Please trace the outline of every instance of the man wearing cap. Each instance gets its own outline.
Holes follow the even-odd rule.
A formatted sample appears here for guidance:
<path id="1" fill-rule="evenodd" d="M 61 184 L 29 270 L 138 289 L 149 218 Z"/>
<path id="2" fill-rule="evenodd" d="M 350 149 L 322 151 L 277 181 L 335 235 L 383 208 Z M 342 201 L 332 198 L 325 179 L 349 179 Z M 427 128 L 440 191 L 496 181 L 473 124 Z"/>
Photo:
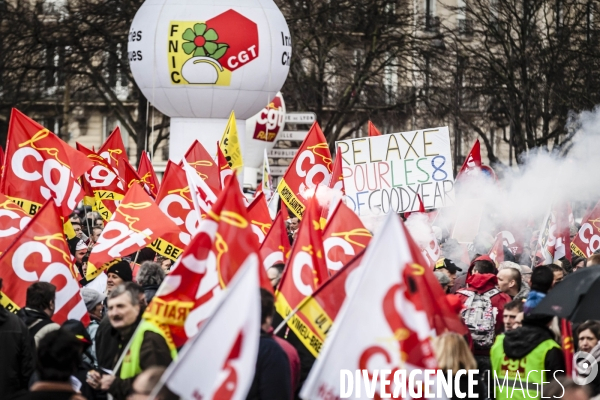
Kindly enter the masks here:
<path id="1" fill-rule="evenodd" d="M 132 270 L 129 263 L 124 260 L 122 260 L 110 267 L 107 271 L 107 296 L 118 286 L 127 282 L 132 281 Z"/>
<path id="2" fill-rule="evenodd" d="M 87 328 L 88 333 L 92 342 L 92 345 L 89 350 L 89 355 L 91 359 L 87 362 L 97 367 L 98 363 L 96 353 L 96 334 L 103 315 L 103 303 L 106 297 L 105 295 L 93 289 L 83 287 L 81 290 L 81 294 L 89 314 L 91 322 Z"/>
<path id="3" fill-rule="evenodd" d="M 450 281 L 447 287 L 449 291 L 454 285 L 455 279 L 456 279 L 456 275 L 458 271 L 462 271 L 462 269 L 458 268 L 450 259 L 446 258 L 440 258 L 436 263 L 434 270 L 437 272 L 441 272 L 447 276 Z"/>

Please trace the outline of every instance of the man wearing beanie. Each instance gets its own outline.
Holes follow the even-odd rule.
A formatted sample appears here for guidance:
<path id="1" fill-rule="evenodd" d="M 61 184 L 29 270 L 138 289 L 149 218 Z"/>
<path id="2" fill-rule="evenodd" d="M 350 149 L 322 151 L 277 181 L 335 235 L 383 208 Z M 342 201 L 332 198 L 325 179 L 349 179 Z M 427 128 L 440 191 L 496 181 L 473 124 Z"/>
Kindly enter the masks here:
<path id="1" fill-rule="evenodd" d="M 91 322 L 87 328 L 88 333 L 92 342 L 92 344 L 88 352 L 91 359 L 86 361 L 95 366 L 97 366 L 96 345 L 96 335 L 103 313 L 103 303 L 106 297 L 106 296 L 93 289 L 83 287 L 81 290 L 81 295 L 84 301 L 90 317 Z"/>
<path id="2" fill-rule="evenodd" d="M 107 271 L 108 280 L 107 281 L 107 296 L 118 286 L 127 282 L 132 281 L 132 272 L 130 264 L 126 260 L 122 260 L 110 267 Z"/>
<path id="3" fill-rule="evenodd" d="M 548 327 L 552 320 L 553 316 L 525 314 L 522 327 L 509 331 L 498 337 L 491 350 L 492 376 L 488 382 L 494 382 L 495 377 L 503 383 L 506 376 L 508 385 L 496 386 L 496 399 L 515 399 L 538 398 L 542 382 L 549 382 L 555 380 L 555 373 L 558 375 L 565 374 L 566 367 L 563 353 L 561 348 L 555 340 L 553 335 Z M 528 392 L 526 394 L 521 388 Z"/>

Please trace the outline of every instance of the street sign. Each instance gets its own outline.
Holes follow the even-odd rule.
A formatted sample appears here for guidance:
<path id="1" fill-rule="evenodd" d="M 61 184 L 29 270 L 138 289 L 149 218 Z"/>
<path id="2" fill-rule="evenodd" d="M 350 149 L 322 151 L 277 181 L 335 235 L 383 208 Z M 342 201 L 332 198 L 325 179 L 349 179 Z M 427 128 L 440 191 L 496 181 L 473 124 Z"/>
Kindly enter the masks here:
<path id="1" fill-rule="evenodd" d="M 283 176 L 287 170 L 289 168 L 286 166 L 270 166 L 270 170 L 272 175 L 275 176 Z"/>
<path id="2" fill-rule="evenodd" d="M 267 152 L 268 157 L 273 158 L 293 158 L 296 154 L 298 150 L 299 149 L 272 149 Z"/>
<path id="3" fill-rule="evenodd" d="M 285 116 L 285 123 L 292 124 L 313 124 L 316 120 L 316 114 L 313 112 L 287 112 Z"/>
<path id="4" fill-rule="evenodd" d="M 276 140 L 276 141 L 283 140 L 303 141 L 306 137 L 308 133 L 308 131 L 283 131 L 277 135 Z"/>

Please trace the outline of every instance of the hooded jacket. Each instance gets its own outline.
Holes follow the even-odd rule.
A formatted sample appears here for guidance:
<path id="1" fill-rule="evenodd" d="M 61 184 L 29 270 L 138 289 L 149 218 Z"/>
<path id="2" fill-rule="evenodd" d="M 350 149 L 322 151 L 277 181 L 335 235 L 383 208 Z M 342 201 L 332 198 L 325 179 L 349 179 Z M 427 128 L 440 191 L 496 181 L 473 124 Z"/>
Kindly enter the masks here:
<path id="1" fill-rule="evenodd" d="M 36 347 L 38 346 L 40 340 L 48 333 L 60 328 L 59 324 L 53 322 L 51 318 L 45 312 L 26 307 L 19 310 L 17 314 L 28 328 L 30 336 L 34 339 Z"/>
<path id="2" fill-rule="evenodd" d="M 503 349 L 506 356 L 511 359 L 523 359 L 539 345 L 543 342 L 549 339 L 555 340 L 552 334 L 548 328 L 530 325 L 525 322 L 522 327 L 506 332 L 503 344 Z M 555 348 L 550 350 L 546 353 L 546 357 L 544 361 L 544 369 L 550 371 L 547 376 L 553 376 L 554 372 L 561 371 L 564 375 L 566 367 L 563 353 L 560 348 Z"/>
<path id="3" fill-rule="evenodd" d="M 6 310 L 4 307 L 0 306 L 0 344 L 0 361 L 0 391 L 2 398 L 10 398 L 13 396 L 27 391 L 29 379 L 33 373 L 34 366 L 33 357 L 33 349 L 34 345 L 29 336 L 27 328 L 21 320 L 15 315 Z"/>
<path id="4" fill-rule="evenodd" d="M 473 260 L 469 268 L 466 281 L 467 285 L 466 290 L 481 294 L 485 293 L 497 287 L 497 278 L 495 274 L 473 274 L 472 270 L 476 261 L 485 260 L 493 262 L 486 254 Z M 495 333 L 498 334 L 502 333 L 504 329 L 503 316 L 504 305 L 512 300 L 507 294 L 501 292 L 491 297 L 492 306 L 498 310 L 495 325 Z M 463 305 L 468 298 L 468 297 L 460 293 L 456 293 L 461 296 L 461 298 Z M 489 355 L 489 348 L 488 351 L 482 354 L 478 354 L 480 351 L 475 350 L 476 355 Z"/>

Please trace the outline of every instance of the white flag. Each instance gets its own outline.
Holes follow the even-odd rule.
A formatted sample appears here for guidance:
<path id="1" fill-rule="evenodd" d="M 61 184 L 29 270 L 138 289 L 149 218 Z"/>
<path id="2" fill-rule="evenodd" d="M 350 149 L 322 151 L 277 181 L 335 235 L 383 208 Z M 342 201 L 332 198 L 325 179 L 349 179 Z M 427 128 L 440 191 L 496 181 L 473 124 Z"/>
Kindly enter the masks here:
<path id="1" fill-rule="evenodd" d="M 267 204 L 273 196 L 274 191 L 272 177 L 270 170 L 269 162 L 268 161 L 267 151 L 265 148 L 264 153 L 263 168 L 262 175 L 263 173 L 262 182 L 262 190 L 267 201 Z"/>
<path id="2" fill-rule="evenodd" d="M 206 321 L 196 336 L 186 343 L 176 360 L 167 369 L 149 397 L 154 398 L 160 389 L 165 385 L 173 392 L 185 400 L 226 398 L 227 399 L 245 399 L 252 384 L 257 359 L 261 325 L 261 311 L 258 272 L 259 264 L 257 255 L 251 254 L 246 260 L 229 285 L 210 319 Z"/>
<path id="3" fill-rule="evenodd" d="M 379 394 L 384 398 L 381 376 L 375 374 L 387 370 L 387 380 L 392 382 L 385 385 L 385 393 L 391 394 L 404 388 L 406 394 L 403 398 L 412 397 L 409 389 L 418 390 L 417 386 L 408 389 L 405 385 L 395 386 L 391 371 L 405 370 L 407 379 L 412 369 L 435 369 L 437 364 L 430 343 L 431 328 L 426 313 L 409 299 L 415 293 L 410 291 L 406 276 L 422 273 L 422 267 L 415 264 L 406 238 L 408 234 L 397 215 L 392 213 L 387 215 L 383 226 L 368 247 L 362 262 L 364 269 L 355 289 L 345 302 L 304 385 L 300 397 L 309 400 L 340 398 L 367 399 Z M 362 371 L 357 375 L 356 370 L 368 370 L 368 379 L 375 379 L 372 385 L 365 385 Z M 356 390 L 356 386 L 361 386 L 361 390 Z"/>

